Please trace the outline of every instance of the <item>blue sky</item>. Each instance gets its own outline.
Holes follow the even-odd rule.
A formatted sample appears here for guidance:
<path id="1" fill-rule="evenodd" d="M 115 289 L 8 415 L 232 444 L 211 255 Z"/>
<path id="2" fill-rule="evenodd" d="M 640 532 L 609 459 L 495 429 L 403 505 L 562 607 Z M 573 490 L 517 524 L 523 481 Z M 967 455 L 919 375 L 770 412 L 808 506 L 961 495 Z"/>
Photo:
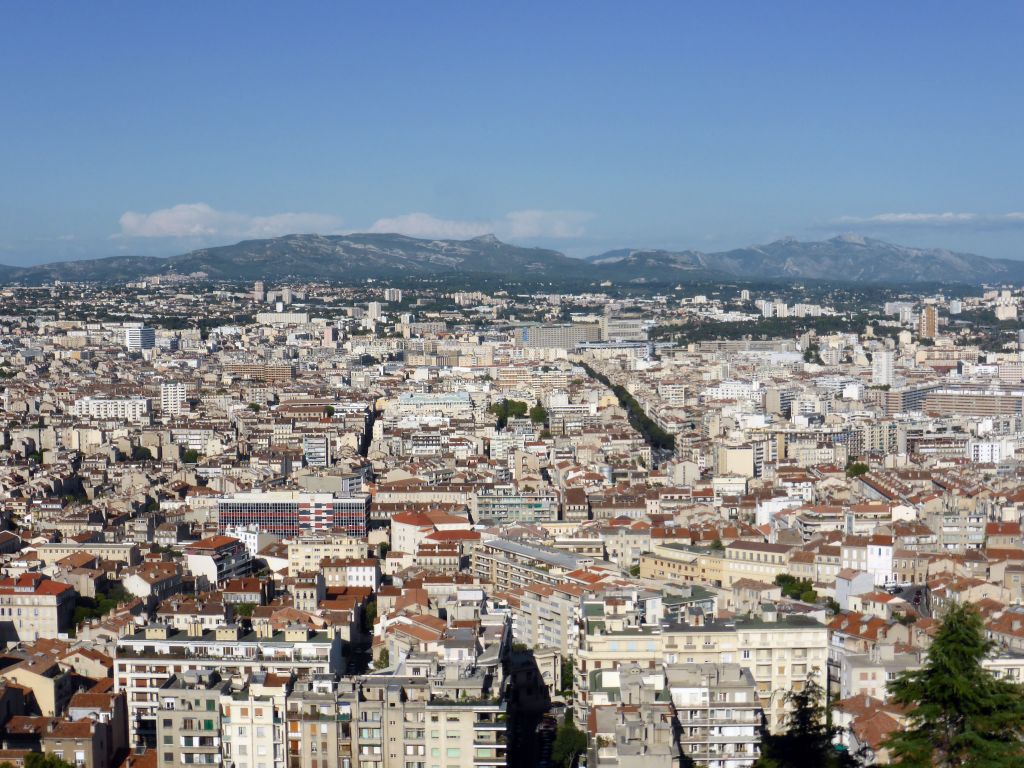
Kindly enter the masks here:
<path id="1" fill-rule="evenodd" d="M 200 246 L 295 231 L 402 231 L 417 235 L 467 237 L 490 231 L 511 242 L 551 246 L 577 256 L 630 246 L 717 250 L 790 236 L 811 240 L 851 231 L 912 245 L 937 246 L 1024 259 L 1024 72 L 1022 3 L 722 3 L 480 2 L 306 3 L 301 2 L 47 3 L 5 0 L 0 15 L 0 263 L 14 264 L 125 253 L 172 254 Z"/>

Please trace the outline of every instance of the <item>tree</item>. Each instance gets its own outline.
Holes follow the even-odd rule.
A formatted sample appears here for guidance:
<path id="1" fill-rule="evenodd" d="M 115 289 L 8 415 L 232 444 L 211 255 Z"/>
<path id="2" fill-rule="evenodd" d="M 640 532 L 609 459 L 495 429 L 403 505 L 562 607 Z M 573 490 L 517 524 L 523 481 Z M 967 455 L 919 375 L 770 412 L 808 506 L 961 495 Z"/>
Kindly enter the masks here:
<path id="1" fill-rule="evenodd" d="M 381 650 L 379 655 L 374 664 L 374 668 L 379 670 L 387 668 L 390 664 L 389 650 L 386 647 Z"/>
<path id="2" fill-rule="evenodd" d="M 558 728 L 552 748 L 551 759 L 554 764 L 566 768 L 572 766 L 577 756 L 585 752 L 587 745 L 586 735 L 577 728 L 568 716 L 566 722 Z"/>
<path id="3" fill-rule="evenodd" d="M 182 458 L 183 462 L 186 463 L 193 464 L 198 462 L 200 456 L 199 452 L 193 449 L 189 449 L 184 452 Z"/>
<path id="4" fill-rule="evenodd" d="M 257 403 L 248 403 L 248 409 L 254 413 L 259 413 L 262 407 Z"/>
<path id="5" fill-rule="evenodd" d="M 372 632 L 377 617 L 378 611 L 376 601 L 371 601 L 366 604 L 364 608 L 364 629 L 369 632 Z"/>
<path id="6" fill-rule="evenodd" d="M 710 549 L 718 551 L 724 551 L 725 547 L 721 539 L 716 537 L 710 545 Z"/>
<path id="7" fill-rule="evenodd" d="M 574 665 L 572 658 L 562 658 L 560 670 L 560 691 L 570 693 L 573 691 Z"/>
<path id="8" fill-rule="evenodd" d="M 861 761 L 850 753 L 836 750 L 832 742 L 841 729 L 828 725 L 826 708 L 822 705 L 823 691 L 813 678 L 809 678 L 801 691 L 789 691 L 785 697 L 793 709 L 788 717 L 786 731 L 776 734 L 767 734 L 763 737 L 760 756 L 754 768 L 855 768 Z"/>
<path id="9" fill-rule="evenodd" d="M 802 600 L 810 602 L 816 602 L 817 596 L 813 589 L 813 583 L 808 579 L 798 579 L 788 574 L 778 574 L 773 582 L 782 588 L 782 592 L 783 596 L 796 600 Z M 808 601 L 808 597 L 813 598 Z"/>
<path id="10" fill-rule="evenodd" d="M 131 454 L 131 461 L 147 461 L 153 459 L 153 455 L 149 448 L 141 446 L 133 446 Z"/>
<path id="11" fill-rule="evenodd" d="M 24 764 L 25 768 L 72 768 L 71 764 L 58 757 L 52 753 L 44 753 L 34 752 L 26 755 L 24 759 Z"/>
<path id="12" fill-rule="evenodd" d="M 848 478 L 854 478 L 870 472 L 870 468 L 867 463 L 851 461 L 846 468 L 846 474 Z"/>
<path id="13" fill-rule="evenodd" d="M 237 603 L 233 606 L 233 610 L 236 617 L 247 618 L 251 618 L 256 605 L 251 603 Z"/>
<path id="14" fill-rule="evenodd" d="M 334 407 L 330 405 L 325 407 L 324 412 L 327 418 L 331 418 L 335 415 L 336 411 Z"/>
<path id="15" fill-rule="evenodd" d="M 537 424 L 543 424 L 547 422 L 548 417 L 548 413 L 542 405 L 538 404 L 529 410 L 529 416 L 532 423 Z"/>
<path id="16" fill-rule="evenodd" d="M 521 418 L 527 415 L 529 405 L 525 402 L 514 400 L 504 399 L 489 406 L 489 411 L 498 417 L 497 428 L 503 429 L 510 418 Z"/>
<path id="17" fill-rule="evenodd" d="M 886 744 L 896 764 L 905 768 L 999 768 L 1024 765 L 1024 688 L 1008 681 L 996 679 L 981 663 L 993 645 L 985 637 L 980 613 L 971 605 L 955 605 L 949 609 L 929 650 L 927 662 L 919 669 L 902 673 L 888 685 L 893 703 L 913 708 L 905 728 L 892 734 Z"/>

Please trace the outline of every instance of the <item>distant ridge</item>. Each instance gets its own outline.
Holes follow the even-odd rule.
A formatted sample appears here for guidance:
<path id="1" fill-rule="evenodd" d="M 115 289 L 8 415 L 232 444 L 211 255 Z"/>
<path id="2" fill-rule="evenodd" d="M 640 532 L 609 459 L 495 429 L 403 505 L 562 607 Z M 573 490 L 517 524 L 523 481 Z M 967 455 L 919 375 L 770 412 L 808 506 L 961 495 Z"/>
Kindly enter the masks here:
<path id="1" fill-rule="evenodd" d="M 121 256 L 24 267 L 0 266 L 0 282 L 35 284 L 56 280 L 105 282 L 131 280 L 154 275 L 205 273 L 214 280 L 290 279 L 335 281 L 457 275 L 560 282 L 596 280 L 640 284 L 674 284 L 682 281 L 731 280 L 817 280 L 868 284 L 1024 282 L 1024 263 L 938 249 L 913 248 L 848 234 L 823 241 L 802 242 L 788 237 L 768 244 L 712 253 L 689 250 L 618 249 L 580 260 L 550 249 L 522 247 L 504 243 L 491 234 L 467 240 L 423 239 L 396 234 L 306 235 L 297 234 L 201 249 L 169 258 Z"/>

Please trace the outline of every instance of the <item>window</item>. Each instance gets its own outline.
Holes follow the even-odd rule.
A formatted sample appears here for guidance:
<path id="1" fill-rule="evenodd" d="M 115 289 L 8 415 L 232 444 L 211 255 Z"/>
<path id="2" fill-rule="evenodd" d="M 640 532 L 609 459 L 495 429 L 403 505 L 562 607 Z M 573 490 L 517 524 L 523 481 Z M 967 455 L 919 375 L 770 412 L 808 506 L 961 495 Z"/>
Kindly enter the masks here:
<path id="1" fill-rule="evenodd" d="M 173 762 L 173 753 L 171 752 L 165 752 L 163 755 L 163 761 L 166 762 Z"/>
<path id="2" fill-rule="evenodd" d="M 447 758 L 461 758 L 461 750 L 458 748 L 447 748 Z"/>

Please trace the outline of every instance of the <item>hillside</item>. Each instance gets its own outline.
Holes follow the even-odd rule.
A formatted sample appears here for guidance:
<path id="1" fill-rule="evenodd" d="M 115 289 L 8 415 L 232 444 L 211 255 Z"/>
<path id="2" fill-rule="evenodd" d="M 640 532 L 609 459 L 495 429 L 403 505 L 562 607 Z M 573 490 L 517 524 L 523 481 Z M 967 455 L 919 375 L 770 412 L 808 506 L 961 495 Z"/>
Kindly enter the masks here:
<path id="1" fill-rule="evenodd" d="M 337 281 L 454 275 L 562 282 L 587 280 L 669 285 L 683 281 L 732 280 L 812 280 L 893 285 L 926 282 L 968 283 L 1024 282 L 1024 262 L 996 259 L 945 250 L 907 247 L 852 235 L 808 242 L 786 239 L 763 245 L 718 252 L 618 249 L 582 260 L 570 258 L 558 251 L 509 245 L 490 235 L 467 240 L 430 240 L 394 234 L 356 234 L 335 236 L 293 235 L 201 249 L 169 258 L 126 256 L 57 263 L 23 268 L 0 265 L 0 282 L 40 283 L 55 280 L 78 281 L 116 281 L 170 273 L 184 274 L 203 273 L 216 280 L 322 280 Z"/>

